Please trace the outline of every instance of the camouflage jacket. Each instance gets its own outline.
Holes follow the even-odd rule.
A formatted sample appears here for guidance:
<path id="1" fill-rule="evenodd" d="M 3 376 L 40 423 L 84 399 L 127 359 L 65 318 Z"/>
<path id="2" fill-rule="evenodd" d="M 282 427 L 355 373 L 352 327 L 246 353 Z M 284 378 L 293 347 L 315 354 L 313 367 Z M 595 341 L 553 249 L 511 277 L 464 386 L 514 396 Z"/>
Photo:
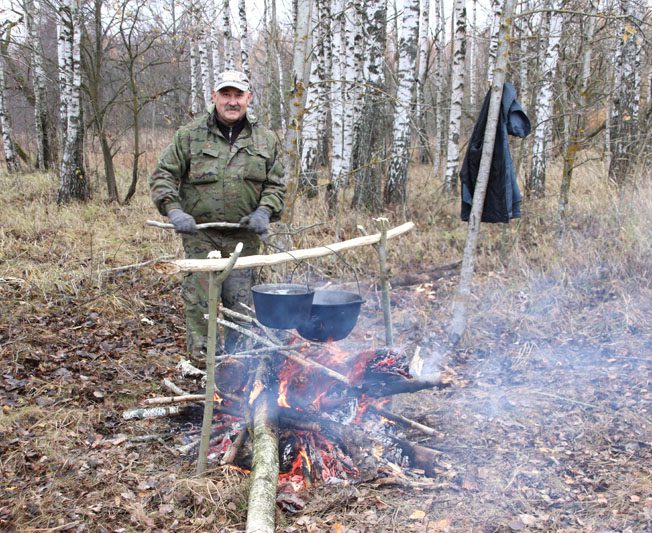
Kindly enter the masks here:
<path id="1" fill-rule="evenodd" d="M 171 208 L 179 208 L 192 215 L 198 223 L 213 222 L 237 222 L 260 206 L 268 208 L 272 214 L 272 221 L 278 218 L 284 207 L 285 184 L 282 158 L 275 135 L 257 122 L 255 118 L 248 116 L 248 123 L 231 147 L 216 125 L 213 105 L 208 112 L 177 131 L 172 142 L 162 153 L 155 170 L 148 180 L 151 197 L 159 212 L 165 216 Z"/>

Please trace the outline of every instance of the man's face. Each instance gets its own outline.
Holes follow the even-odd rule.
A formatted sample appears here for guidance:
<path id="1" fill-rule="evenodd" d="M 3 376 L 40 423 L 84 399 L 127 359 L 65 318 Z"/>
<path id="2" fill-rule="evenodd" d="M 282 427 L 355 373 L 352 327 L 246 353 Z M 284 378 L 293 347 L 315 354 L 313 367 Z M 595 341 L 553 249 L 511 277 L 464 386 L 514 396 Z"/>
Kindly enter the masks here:
<path id="1" fill-rule="evenodd" d="M 245 114 L 253 96 L 251 92 L 245 92 L 233 87 L 225 87 L 217 91 L 213 91 L 212 96 L 212 100 L 215 104 L 218 117 L 222 122 L 228 125 L 232 125 L 238 122 Z"/>

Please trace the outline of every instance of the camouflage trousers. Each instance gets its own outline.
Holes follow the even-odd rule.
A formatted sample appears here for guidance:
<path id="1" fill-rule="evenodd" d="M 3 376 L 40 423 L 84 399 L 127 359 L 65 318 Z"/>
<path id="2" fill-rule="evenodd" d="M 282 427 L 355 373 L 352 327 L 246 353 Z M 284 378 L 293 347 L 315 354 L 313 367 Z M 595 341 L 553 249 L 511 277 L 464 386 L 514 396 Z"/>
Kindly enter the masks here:
<path id="1" fill-rule="evenodd" d="M 192 360 L 196 363 L 204 362 L 206 353 L 208 322 L 204 317 L 208 312 L 208 273 L 204 272 L 185 273 L 182 285 L 182 296 L 185 310 L 187 350 Z M 183 235 L 182 239 L 186 258 L 197 259 L 205 259 L 210 251 L 219 250 L 224 258 L 228 258 L 240 241 L 244 244 L 241 256 L 258 254 L 260 243 L 259 237 L 249 232 L 238 231 L 230 232 L 203 230 L 194 235 Z M 246 314 L 246 310 L 236 304 L 240 302 L 250 306 L 252 300 L 251 295 L 254 273 L 252 269 L 232 270 L 228 278 L 222 283 L 221 300 L 224 307 Z M 224 353 L 234 353 L 245 347 L 247 337 L 227 328 L 224 341 Z M 221 351 L 221 343 L 218 337 L 217 352 Z"/>

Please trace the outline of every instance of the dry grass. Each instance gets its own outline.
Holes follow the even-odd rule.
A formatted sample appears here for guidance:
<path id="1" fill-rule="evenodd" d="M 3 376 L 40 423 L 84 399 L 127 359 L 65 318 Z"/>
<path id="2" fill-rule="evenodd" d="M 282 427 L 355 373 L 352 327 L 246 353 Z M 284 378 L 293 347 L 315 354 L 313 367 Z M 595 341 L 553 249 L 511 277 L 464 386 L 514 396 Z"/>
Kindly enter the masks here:
<path id="1" fill-rule="evenodd" d="M 466 373 L 469 383 L 442 397 L 425 394 L 408 406 L 410 417 L 424 410 L 432 425 L 445 431 L 450 451 L 440 475 L 455 485 L 453 490 L 430 494 L 406 494 L 351 488 L 345 499 L 343 489 L 324 489 L 310 504 L 306 520 L 323 520 L 325 528 L 419 531 L 422 525 L 407 518 L 412 509 L 424 509 L 468 532 L 490 522 L 505 530 L 509 508 L 536 515 L 539 491 L 528 493 L 528 478 L 539 469 L 541 492 L 567 494 L 570 475 L 579 484 L 581 475 L 609 480 L 608 509 L 594 500 L 576 503 L 586 525 L 598 529 L 614 518 L 609 514 L 616 506 L 625 518 L 634 520 L 632 494 L 643 501 L 650 492 L 649 476 L 632 461 L 623 466 L 588 453 L 596 442 L 604 443 L 617 430 L 627 436 L 647 427 L 638 403 L 626 403 L 646 393 L 642 388 L 619 393 L 618 371 L 604 365 L 626 364 L 630 384 L 643 367 L 652 342 L 648 323 L 652 312 L 652 189 L 647 178 L 620 194 L 607 182 L 601 162 L 592 160 L 576 170 L 564 238 L 557 239 L 555 221 L 560 168 L 552 167 L 546 199 L 524 203 L 524 218 L 507 226 L 483 225 L 476 269 L 472 323 L 461 351 L 445 363 Z M 3 374 L 21 366 L 28 383 L 16 402 L 0 413 L 0 467 L 9 515 L 0 515 L 24 530 L 102 523 L 135 531 L 164 529 L 175 523 L 181 531 L 241 530 L 245 512 L 247 481 L 239 474 L 217 468 L 207 479 L 194 479 L 190 461 L 175 456 L 161 444 L 110 444 L 117 433 L 158 432 L 168 427 L 167 421 L 136 426 L 119 421 L 120 411 L 152 391 L 174 366 L 183 335 L 177 295 L 172 290 L 179 282 L 162 278 L 147 268 L 111 275 L 106 270 L 166 256 L 182 256 L 180 242 L 173 232 L 145 227 L 145 219 L 160 218 L 148 199 L 143 181 L 130 205 L 106 205 L 96 185 L 95 198 L 86 204 L 55 205 L 57 182 L 53 175 L 34 173 L 15 177 L 0 173 L 0 293 L 7 326 L 0 347 Z M 393 226 L 411 218 L 417 228 L 390 243 L 390 265 L 395 276 L 461 260 L 467 226 L 459 221 L 459 201 L 442 195 L 431 169 L 417 165 L 411 169 L 410 205 L 405 213 L 385 213 Z M 432 336 L 443 336 L 457 278 L 439 280 L 420 292 L 410 289 L 393 291 L 393 312 L 406 348 L 432 349 Z M 294 247 L 307 247 L 358 236 L 358 225 L 375 232 L 373 215 L 352 212 L 344 201 L 336 222 L 329 217 L 321 200 L 298 199 L 295 226 L 321 225 L 294 236 Z M 353 281 L 351 269 L 336 256 L 313 261 L 312 280 Z M 373 282 L 378 260 L 372 247 L 343 254 L 362 282 Z M 558 442 L 571 415 L 579 432 L 577 445 Z M 564 505 L 550 511 L 546 530 L 563 530 Z M 472 481 L 474 464 L 487 490 L 468 492 L 463 475 Z M 563 394 L 577 402 L 561 399 L 556 387 L 572 370 L 578 373 Z M 556 466 L 548 458 L 556 444 L 567 447 L 555 453 Z M 579 345 L 604 350 L 603 360 Z M 590 397 L 596 391 L 612 390 L 612 396 Z M 126 190 L 127 173 L 121 170 L 121 190 Z M 585 416 L 583 403 L 599 407 Z M 614 402 L 622 402 L 616 415 L 609 409 Z M 580 486 L 589 498 L 593 485 Z M 60 368 L 70 369 L 69 377 L 57 374 Z M 565 459 L 576 469 L 564 471 Z M 302 264 L 296 275 L 308 272 Z"/>

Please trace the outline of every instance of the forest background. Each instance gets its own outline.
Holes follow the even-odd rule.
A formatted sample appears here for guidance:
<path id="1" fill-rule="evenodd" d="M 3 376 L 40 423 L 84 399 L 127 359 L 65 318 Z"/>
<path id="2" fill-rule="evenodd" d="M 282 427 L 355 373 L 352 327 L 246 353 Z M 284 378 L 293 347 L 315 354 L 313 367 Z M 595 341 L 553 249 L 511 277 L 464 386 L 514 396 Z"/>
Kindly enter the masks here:
<path id="1" fill-rule="evenodd" d="M 358 492 L 325 509 L 307 508 L 303 524 L 376 530 L 510 528 L 644 530 L 650 523 L 649 379 L 652 348 L 650 135 L 652 118 L 650 4 L 642 0 L 514 1 L 512 17 L 503 17 L 506 2 L 407 0 L 398 5 L 381 0 L 294 1 L 282 15 L 274 0 L 252 4 L 225 0 L 174 2 L 5 0 L 0 18 L 0 126 L 3 144 L 0 281 L 3 310 L 1 353 L 3 503 L 0 524 L 6 528 L 77 528 L 100 521 L 113 527 L 162 527 L 172 517 L 185 527 L 208 527 L 216 519 L 206 502 L 219 502 L 222 526 L 237 529 L 242 520 L 241 481 L 221 471 L 215 484 L 190 479 L 188 465 L 159 447 L 151 457 L 175 477 L 153 472 L 142 451 L 122 448 L 112 437 L 137 432 L 120 421 L 119 412 L 150 392 L 158 378 L 171 374 L 184 345 L 178 282 L 150 271 L 148 262 L 183 255 L 175 235 L 143 226 L 145 219 L 157 217 L 144 183 L 175 129 L 206 108 L 215 73 L 232 66 L 249 72 L 255 90 L 253 112 L 278 134 L 285 147 L 289 190 L 288 209 L 271 244 L 299 249 L 359 235 L 359 226 L 375 232 L 379 215 L 396 224 L 412 219 L 416 231 L 390 245 L 397 341 L 405 350 L 434 354 L 440 367 L 459 373 L 459 391 L 404 400 L 406 409 L 442 429 L 441 445 L 450 444 L 440 474 L 450 486 L 434 494 L 393 495 Z M 459 346 L 448 343 L 451 304 L 455 298 L 467 227 L 459 221 L 459 167 L 497 63 L 499 21 L 509 34 L 505 71 L 533 125 L 531 136 L 510 142 L 523 199 L 523 218 L 507 224 L 483 225 L 478 245 L 469 326 Z M 372 337 L 382 338 L 377 322 L 375 257 L 372 250 L 312 265 L 322 281 L 351 282 L 357 276 L 366 292 Z M 277 281 L 289 277 L 290 269 L 263 273 Z M 413 509 L 425 509 L 425 523 L 410 517 Z M 116 460 L 103 462 L 98 447 Z"/>

